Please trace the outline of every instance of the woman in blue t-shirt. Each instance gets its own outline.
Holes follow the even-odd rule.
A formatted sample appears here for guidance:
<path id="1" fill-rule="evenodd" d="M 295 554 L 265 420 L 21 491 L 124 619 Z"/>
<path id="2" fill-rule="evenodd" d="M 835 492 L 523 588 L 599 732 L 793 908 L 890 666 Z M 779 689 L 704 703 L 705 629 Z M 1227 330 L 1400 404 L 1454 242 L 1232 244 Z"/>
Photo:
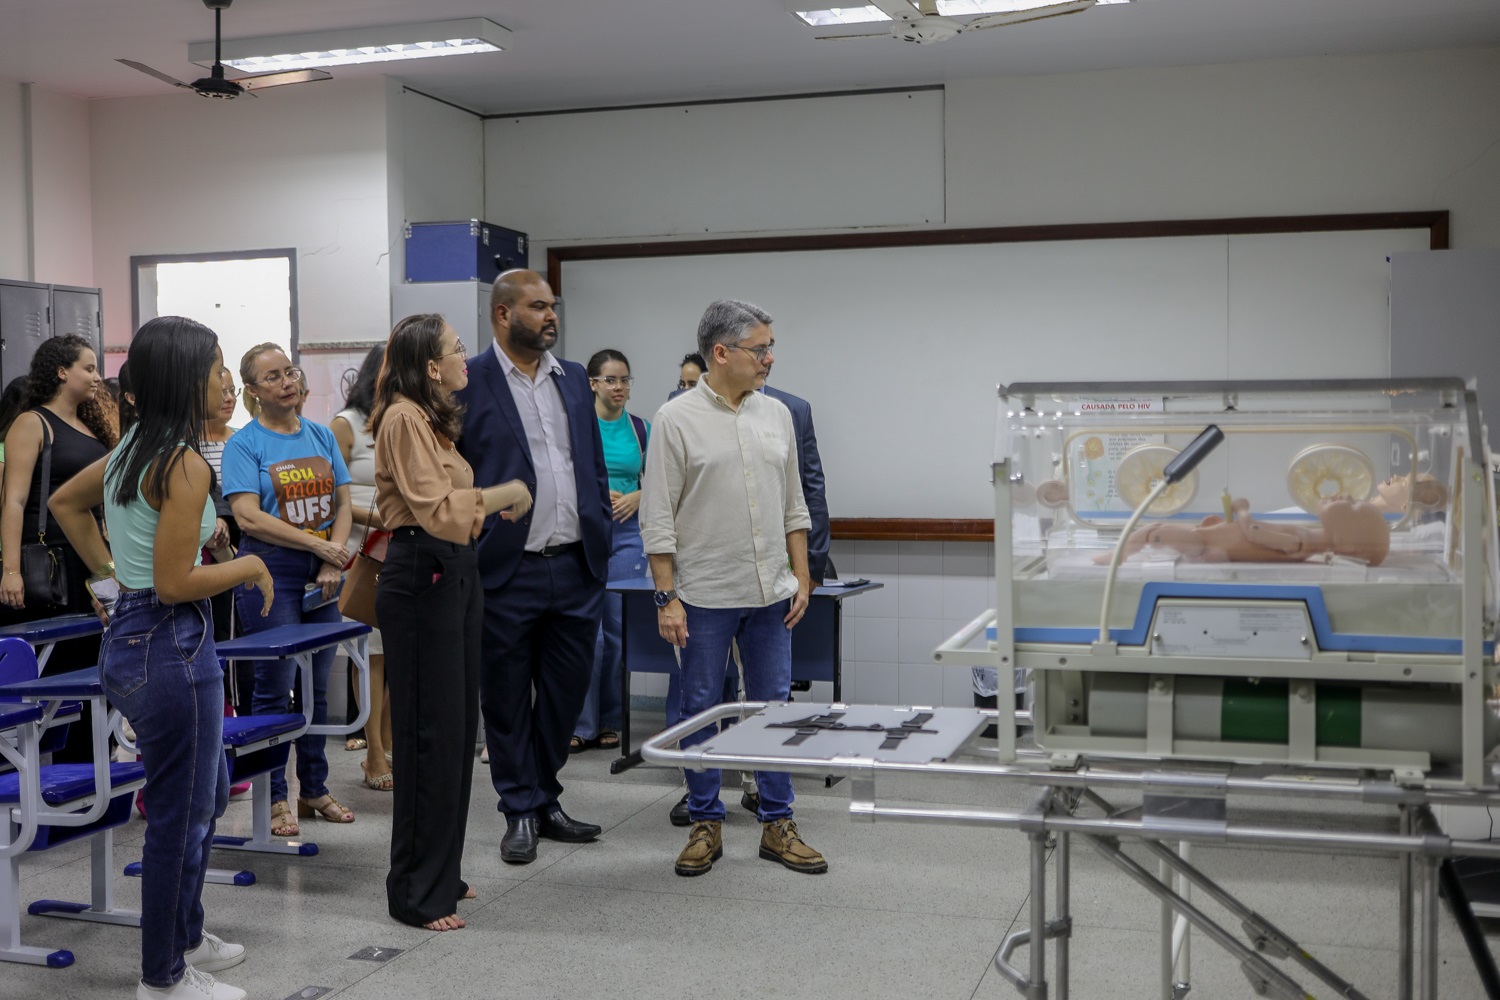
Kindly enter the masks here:
<path id="1" fill-rule="evenodd" d="M 246 634 L 286 624 L 339 622 L 341 617 L 334 599 L 340 584 L 352 520 L 349 493 L 350 477 L 332 430 L 297 415 L 302 374 L 276 344 L 261 344 L 245 353 L 239 368 L 247 402 L 255 400 L 255 419 L 227 440 L 222 457 L 223 492 L 243 533 L 240 553 L 260 556 L 275 582 L 273 606 L 264 614 L 259 592 L 236 592 L 237 617 Z M 325 736 L 304 735 L 296 741 L 299 817 L 321 816 L 331 822 L 352 823 L 355 815 L 328 793 Z M 252 705 L 254 714 L 287 713 L 298 667 L 295 659 L 257 661 Z M 301 831 L 289 808 L 286 776 L 280 769 L 271 775 L 272 835 L 294 837 Z M 336 649 L 330 647 L 312 655 L 313 725 L 327 722 L 327 687 Z M 304 612 L 304 598 L 317 589 L 326 603 Z"/>
<path id="2" fill-rule="evenodd" d="M 592 356 L 586 368 L 593 391 L 613 507 L 613 537 L 607 577 L 611 581 L 646 578 L 649 574 L 637 514 L 640 501 L 640 481 L 649 435 L 649 423 L 624 411 L 632 380 L 628 360 L 621 352 L 605 348 Z M 623 706 L 621 702 L 622 634 L 622 596 L 617 593 L 607 593 L 601 627 L 597 640 L 590 686 L 570 744 L 570 752 L 579 752 L 592 745 L 607 749 L 618 748 Z"/>

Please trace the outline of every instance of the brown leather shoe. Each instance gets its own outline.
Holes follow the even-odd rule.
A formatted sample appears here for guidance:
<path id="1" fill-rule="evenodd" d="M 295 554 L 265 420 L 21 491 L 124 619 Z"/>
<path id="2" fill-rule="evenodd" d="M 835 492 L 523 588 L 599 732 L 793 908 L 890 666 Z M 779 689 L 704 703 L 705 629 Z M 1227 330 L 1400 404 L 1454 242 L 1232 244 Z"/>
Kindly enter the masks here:
<path id="1" fill-rule="evenodd" d="M 709 871 L 715 861 L 722 857 L 722 821 L 696 821 L 692 827 L 687 845 L 677 858 L 675 865 L 676 875 L 689 877 L 700 875 Z"/>
<path id="2" fill-rule="evenodd" d="M 826 859 L 801 839 L 795 823 L 790 817 L 763 823 L 763 832 L 759 850 L 759 857 L 777 862 L 794 871 L 810 874 L 821 874 L 829 870 Z"/>

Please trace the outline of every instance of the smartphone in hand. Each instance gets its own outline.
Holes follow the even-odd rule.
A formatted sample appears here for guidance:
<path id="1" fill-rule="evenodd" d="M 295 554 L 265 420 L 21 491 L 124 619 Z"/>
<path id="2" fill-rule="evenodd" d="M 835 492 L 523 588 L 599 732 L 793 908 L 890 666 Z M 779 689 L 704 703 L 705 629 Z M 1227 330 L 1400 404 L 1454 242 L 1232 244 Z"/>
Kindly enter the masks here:
<path id="1" fill-rule="evenodd" d="M 314 583 L 306 586 L 302 603 L 302 609 L 304 613 L 309 612 L 338 600 L 344 582 L 342 578 L 335 589 L 332 597 L 324 599 L 322 586 Z"/>
<path id="2" fill-rule="evenodd" d="M 114 577 L 109 576 L 96 579 L 91 579 L 86 582 L 87 587 L 95 599 L 103 609 L 106 618 L 112 618 L 115 605 L 121 592 L 119 583 Z"/>

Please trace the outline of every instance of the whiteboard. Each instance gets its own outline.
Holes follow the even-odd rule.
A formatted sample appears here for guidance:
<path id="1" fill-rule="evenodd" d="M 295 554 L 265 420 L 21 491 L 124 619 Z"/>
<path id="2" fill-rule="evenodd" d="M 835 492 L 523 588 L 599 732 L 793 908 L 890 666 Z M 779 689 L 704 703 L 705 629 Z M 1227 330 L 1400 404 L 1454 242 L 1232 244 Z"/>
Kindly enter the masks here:
<path id="1" fill-rule="evenodd" d="M 771 314 L 778 351 L 770 382 L 811 401 L 833 517 L 985 518 L 994 516 L 989 479 L 998 383 L 1046 381 L 1388 376 L 1389 372 L 1388 253 L 1427 248 L 1428 230 L 1411 230 L 1014 243 L 567 261 L 563 274 L 563 344 L 567 357 L 583 363 L 600 348 L 617 348 L 629 357 L 636 380 L 629 410 L 648 419 L 676 386 L 679 359 L 694 347 L 698 320 L 708 303 L 721 297 L 750 300 Z"/>

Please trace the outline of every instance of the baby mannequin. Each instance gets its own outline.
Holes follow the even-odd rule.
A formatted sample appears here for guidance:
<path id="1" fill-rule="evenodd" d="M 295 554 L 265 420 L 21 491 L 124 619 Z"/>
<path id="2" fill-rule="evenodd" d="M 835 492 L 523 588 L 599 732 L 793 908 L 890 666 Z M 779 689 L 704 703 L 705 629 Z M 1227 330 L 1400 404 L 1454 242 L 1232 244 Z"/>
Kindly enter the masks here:
<path id="1" fill-rule="evenodd" d="M 1249 501 L 1243 498 L 1232 501 L 1233 521 L 1215 515 L 1204 518 L 1196 527 L 1164 522 L 1139 528 L 1125 541 L 1123 556 L 1127 558 L 1149 545 L 1166 546 L 1193 560 L 1208 562 L 1299 562 L 1324 552 L 1358 559 L 1370 565 L 1380 565 L 1390 550 L 1390 530 L 1380 506 L 1370 502 L 1335 496 L 1321 501 L 1318 512 L 1319 527 L 1254 521 L 1249 512 Z M 1094 561 L 1109 563 L 1110 553 L 1101 553 Z"/>

